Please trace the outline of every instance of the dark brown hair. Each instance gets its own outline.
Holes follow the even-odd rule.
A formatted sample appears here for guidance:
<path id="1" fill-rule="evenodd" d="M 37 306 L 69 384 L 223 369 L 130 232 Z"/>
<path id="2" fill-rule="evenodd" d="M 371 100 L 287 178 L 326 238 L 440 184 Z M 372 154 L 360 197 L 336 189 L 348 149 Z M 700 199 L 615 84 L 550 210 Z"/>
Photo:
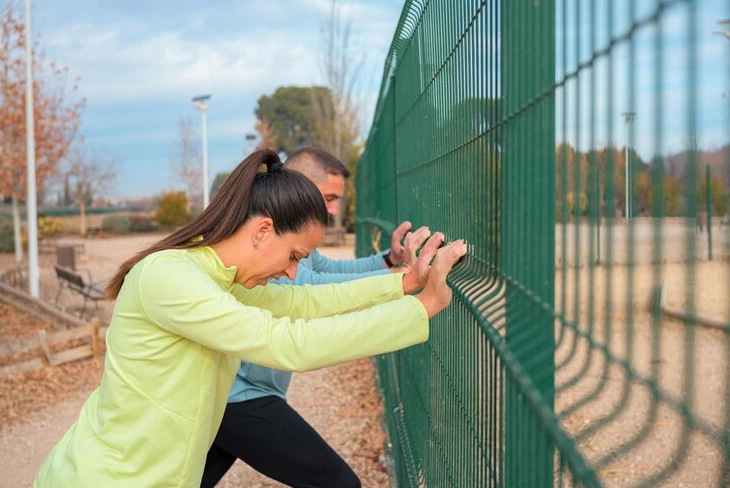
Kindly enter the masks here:
<path id="1" fill-rule="evenodd" d="M 276 234 L 299 232 L 312 223 L 327 225 L 328 215 L 324 201 L 318 188 L 305 176 L 295 171 L 283 168 L 277 154 L 269 150 L 260 150 L 254 152 L 241 162 L 227 178 L 206 209 L 185 226 L 124 262 L 106 286 L 106 294 L 111 300 L 117 297 L 126 276 L 133 266 L 150 254 L 167 249 L 188 249 L 216 244 L 229 237 L 252 216 L 271 217 Z M 267 172 L 258 172 L 261 164 L 266 164 Z"/>
<path id="2" fill-rule="evenodd" d="M 285 166 L 308 175 L 308 169 L 311 174 L 315 170 L 317 170 L 325 175 L 329 174 L 341 176 L 348 178 L 352 175 L 347 168 L 338 158 L 324 150 L 318 148 L 306 147 L 296 151 L 287 157 Z"/>

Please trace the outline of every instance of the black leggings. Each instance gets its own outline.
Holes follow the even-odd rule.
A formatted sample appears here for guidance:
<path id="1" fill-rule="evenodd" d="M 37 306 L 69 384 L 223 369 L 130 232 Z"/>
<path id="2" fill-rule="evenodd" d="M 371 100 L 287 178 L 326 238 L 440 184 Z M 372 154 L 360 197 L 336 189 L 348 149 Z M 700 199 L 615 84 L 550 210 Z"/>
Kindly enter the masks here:
<path id="1" fill-rule="evenodd" d="M 275 396 L 268 396 L 248 401 L 228 404 L 217 435 L 207 457 L 201 488 L 213 488 L 234 462 L 238 458 L 262 474 L 292 487 L 303 488 L 359 488 L 361 484 L 357 476 L 345 462 L 294 409 L 289 406 L 285 400 Z"/>

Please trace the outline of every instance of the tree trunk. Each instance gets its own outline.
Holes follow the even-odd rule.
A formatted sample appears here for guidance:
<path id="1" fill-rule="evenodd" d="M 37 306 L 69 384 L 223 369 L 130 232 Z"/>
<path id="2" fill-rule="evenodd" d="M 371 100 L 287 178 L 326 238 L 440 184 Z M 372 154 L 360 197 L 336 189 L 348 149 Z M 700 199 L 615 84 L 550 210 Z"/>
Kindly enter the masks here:
<path id="1" fill-rule="evenodd" d="M 24 259 L 24 255 L 22 243 L 22 233 L 20 213 L 18 201 L 16 195 L 12 194 L 12 212 L 14 232 L 15 260 L 18 264 L 22 263 Z"/>
<path id="2" fill-rule="evenodd" d="M 87 232 L 85 204 L 85 200 L 83 196 L 79 199 L 80 219 L 80 233 L 82 237 L 85 237 Z"/>

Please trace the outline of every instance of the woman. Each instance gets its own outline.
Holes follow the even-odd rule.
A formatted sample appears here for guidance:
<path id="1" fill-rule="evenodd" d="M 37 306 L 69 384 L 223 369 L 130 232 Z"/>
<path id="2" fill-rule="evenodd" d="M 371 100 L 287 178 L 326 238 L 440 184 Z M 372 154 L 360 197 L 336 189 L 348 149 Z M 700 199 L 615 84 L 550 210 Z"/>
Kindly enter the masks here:
<path id="1" fill-rule="evenodd" d="M 258 150 L 233 171 L 207 209 L 186 226 L 125 262 L 110 282 L 106 291 L 116 302 L 108 334 L 105 368 L 100 387 L 88 398 L 76 422 L 51 452 L 33 484 L 37 487 L 199 487 L 206 455 L 218 428 L 230 388 L 241 359 L 284 370 L 310 370 L 366 356 L 392 351 L 427 340 L 428 319 L 447 306 L 451 296 L 444 277 L 466 249 L 460 240 L 435 252 L 444 236 L 436 235 L 428 241 L 411 273 L 369 278 L 346 284 L 311 287 L 264 286 L 269 278 L 295 277 L 297 262 L 320 244 L 327 221 L 326 207 L 316 186 L 299 173 L 283 169 L 276 153 Z M 423 287 L 417 297 L 406 295 Z M 263 163 L 268 172 L 257 172 Z"/>

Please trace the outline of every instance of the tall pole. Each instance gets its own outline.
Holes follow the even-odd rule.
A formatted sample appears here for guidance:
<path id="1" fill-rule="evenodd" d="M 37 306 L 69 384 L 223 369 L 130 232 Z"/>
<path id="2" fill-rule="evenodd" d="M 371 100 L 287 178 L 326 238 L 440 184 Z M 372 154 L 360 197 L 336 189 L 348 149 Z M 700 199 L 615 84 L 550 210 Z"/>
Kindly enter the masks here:
<path id="1" fill-rule="evenodd" d="M 207 208 L 209 204 L 209 175 L 207 151 L 207 106 L 203 109 L 201 109 L 202 119 L 202 140 L 203 162 L 203 208 Z"/>
<path id="2" fill-rule="evenodd" d="M 626 219 L 631 219 L 630 180 L 630 133 L 631 135 L 630 126 L 635 116 L 635 112 L 624 112 L 623 114 L 626 125 L 626 140 L 625 163 L 625 215 Z"/>
<path id="3" fill-rule="evenodd" d="M 208 107 L 207 102 L 211 97 L 210 93 L 205 95 L 197 96 L 192 99 L 192 107 L 200 111 L 202 119 L 202 143 L 203 175 L 203 209 L 207 208 L 209 201 L 209 194 L 210 190 L 209 186 L 209 175 L 207 149 L 207 111 Z"/>
<path id="4" fill-rule="evenodd" d="M 33 64 L 32 53 L 31 16 L 31 0 L 25 0 L 26 82 L 26 135 L 27 163 L 27 214 L 28 236 L 29 272 L 29 292 L 35 298 L 39 298 L 39 277 L 37 223 L 35 153 L 33 86 L 32 66 Z"/>

